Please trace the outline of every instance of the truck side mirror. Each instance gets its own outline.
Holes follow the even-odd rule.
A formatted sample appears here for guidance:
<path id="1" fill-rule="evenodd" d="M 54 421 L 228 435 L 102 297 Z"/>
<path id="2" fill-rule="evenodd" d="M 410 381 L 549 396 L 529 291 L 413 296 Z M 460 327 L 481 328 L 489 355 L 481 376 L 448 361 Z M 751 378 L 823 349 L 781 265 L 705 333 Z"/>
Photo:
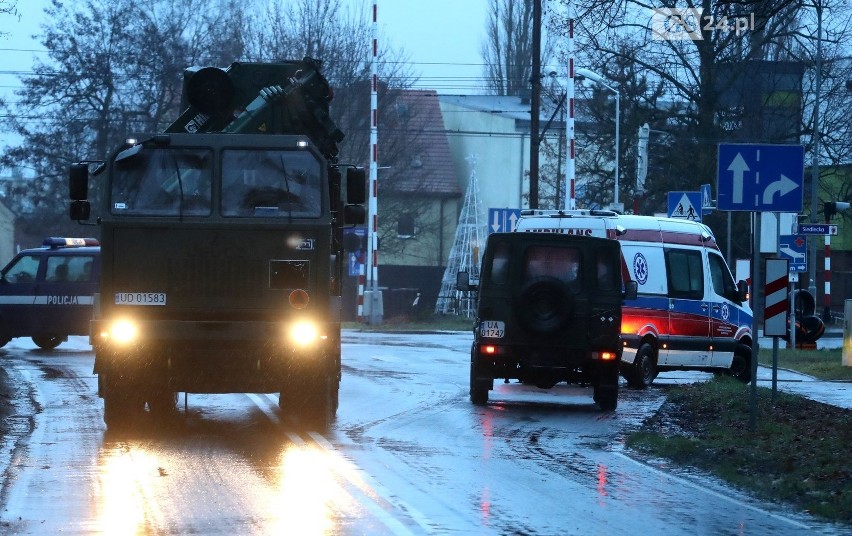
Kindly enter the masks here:
<path id="1" fill-rule="evenodd" d="M 638 295 L 638 284 L 635 280 L 631 280 L 626 283 L 625 287 L 624 296 L 624 300 L 636 300 Z"/>
<path id="2" fill-rule="evenodd" d="M 75 200 L 71 202 L 70 209 L 70 219 L 76 221 L 85 221 L 89 219 L 91 210 L 89 201 L 85 200 Z"/>
<path id="3" fill-rule="evenodd" d="M 346 169 L 346 202 L 350 204 L 364 204 L 366 201 L 366 195 L 367 185 L 365 169 L 363 168 L 351 167 Z"/>
<path id="4" fill-rule="evenodd" d="M 458 271 L 457 274 L 457 282 L 456 286 L 457 290 L 462 291 L 474 291 L 478 290 L 478 285 L 470 282 L 469 272 L 465 271 Z"/>
<path id="5" fill-rule="evenodd" d="M 75 163 L 70 165 L 69 176 L 69 199 L 75 201 L 86 200 L 88 197 L 88 191 L 89 169 L 87 163 Z"/>
<path id="6" fill-rule="evenodd" d="M 343 215 L 343 223 L 346 225 L 363 225 L 366 220 L 366 210 L 364 206 L 360 204 L 348 204 L 344 206 Z"/>

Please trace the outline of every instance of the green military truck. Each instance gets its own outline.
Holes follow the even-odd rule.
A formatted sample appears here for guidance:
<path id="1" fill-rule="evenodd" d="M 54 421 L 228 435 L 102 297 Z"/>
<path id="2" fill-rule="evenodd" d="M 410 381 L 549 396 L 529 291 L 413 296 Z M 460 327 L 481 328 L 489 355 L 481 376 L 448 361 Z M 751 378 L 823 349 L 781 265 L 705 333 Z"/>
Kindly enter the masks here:
<path id="1" fill-rule="evenodd" d="M 337 165 L 337 144 L 344 136 L 327 115 L 332 93 L 315 60 L 307 59 L 277 64 L 234 63 L 228 68 L 187 69 L 184 82 L 185 112 L 163 133 L 133 136 L 105 161 L 85 161 L 72 165 L 70 175 L 71 218 L 82 222 L 90 219 L 89 182 L 94 183 L 101 249 L 101 278 L 90 335 L 95 354 L 94 369 L 108 427 L 127 424 L 145 413 L 160 417 L 175 412 L 177 393 L 279 393 L 280 408 L 309 427 L 326 428 L 335 416 L 341 375 L 340 321 L 344 226 L 364 223 L 366 187 L 364 170 Z"/>
<path id="2" fill-rule="evenodd" d="M 458 272 L 458 290 L 479 292 L 470 366 L 470 400 L 477 405 L 486 405 L 495 379 L 515 379 L 547 390 L 561 382 L 592 386 L 594 401 L 606 412 L 617 408 L 621 347 L 621 305 L 625 298 L 635 297 L 637 285 L 633 280 L 623 284 L 620 246 L 618 242 L 610 239 L 547 233 L 515 232 L 490 234 L 483 256 L 479 283 L 471 283 L 467 272 Z"/>

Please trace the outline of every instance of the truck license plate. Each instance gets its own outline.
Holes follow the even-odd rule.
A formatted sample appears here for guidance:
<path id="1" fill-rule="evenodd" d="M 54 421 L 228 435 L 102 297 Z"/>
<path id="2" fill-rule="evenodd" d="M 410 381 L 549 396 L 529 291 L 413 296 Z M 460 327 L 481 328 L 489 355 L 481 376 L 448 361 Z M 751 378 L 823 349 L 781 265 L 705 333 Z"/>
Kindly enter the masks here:
<path id="1" fill-rule="evenodd" d="M 487 338 L 503 338 L 505 331 L 505 323 L 502 321 L 491 321 L 487 320 L 480 323 L 480 336 Z"/>
<path id="2" fill-rule="evenodd" d="M 138 292 L 117 292 L 115 295 L 115 305 L 135 305 L 158 306 L 166 306 L 166 293 Z"/>

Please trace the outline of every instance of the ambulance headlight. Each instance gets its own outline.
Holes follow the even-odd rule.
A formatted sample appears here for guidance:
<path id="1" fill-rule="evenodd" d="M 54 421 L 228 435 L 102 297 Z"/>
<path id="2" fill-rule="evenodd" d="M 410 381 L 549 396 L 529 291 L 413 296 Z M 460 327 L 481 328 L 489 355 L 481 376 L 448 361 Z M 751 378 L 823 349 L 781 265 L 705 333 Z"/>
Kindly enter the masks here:
<path id="1" fill-rule="evenodd" d="M 138 337 L 138 327 L 136 323 L 127 319 L 121 319 L 115 321 L 110 324 L 108 329 L 102 336 L 118 344 L 129 344 L 135 341 Z"/>
<path id="2" fill-rule="evenodd" d="M 320 338 L 320 334 L 317 325 L 309 321 L 297 321 L 290 326 L 289 333 L 289 339 L 298 346 L 304 347 L 316 344 Z"/>

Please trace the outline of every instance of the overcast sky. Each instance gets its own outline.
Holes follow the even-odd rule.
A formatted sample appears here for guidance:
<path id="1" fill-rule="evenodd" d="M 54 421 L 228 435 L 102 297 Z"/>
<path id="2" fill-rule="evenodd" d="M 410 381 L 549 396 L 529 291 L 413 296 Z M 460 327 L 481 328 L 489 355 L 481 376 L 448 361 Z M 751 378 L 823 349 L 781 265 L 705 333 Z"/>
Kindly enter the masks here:
<path id="1" fill-rule="evenodd" d="M 411 61 L 414 74 L 421 77 L 417 87 L 437 90 L 442 93 L 475 93 L 481 86 L 482 70 L 480 53 L 490 0 L 378 0 L 379 46 L 391 46 L 397 49 L 402 48 Z M 0 30 L 9 34 L 0 38 L 0 56 L 3 60 L 0 70 L 0 92 L 11 101 L 15 101 L 14 90 L 21 87 L 19 76 L 31 72 L 34 56 L 47 57 L 39 41 L 30 36 L 40 33 L 40 27 L 44 19 L 44 8 L 51 0 L 18 0 L 19 19 L 8 16 L 0 17 Z M 357 5 L 372 6 L 372 0 L 345 0 Z M 0 132 L 0 146 L 5 145 L 5 134 Z M 371 15 L 368 8 L 364 16 Z"/>

